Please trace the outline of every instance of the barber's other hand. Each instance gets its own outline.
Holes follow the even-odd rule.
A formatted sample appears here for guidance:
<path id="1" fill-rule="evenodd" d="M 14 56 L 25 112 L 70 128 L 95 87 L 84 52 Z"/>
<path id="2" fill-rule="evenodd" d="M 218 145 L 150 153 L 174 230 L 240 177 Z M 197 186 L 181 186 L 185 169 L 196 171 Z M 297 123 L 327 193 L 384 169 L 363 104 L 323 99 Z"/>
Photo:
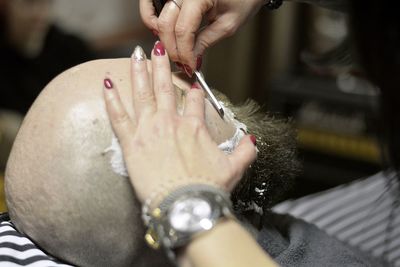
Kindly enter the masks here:
<path id="1" fill-rule="evenodd" d="M 187 92 L 184 114 L 178 115 L 175 100 L 175 90 L 172 83 L 172 77 L 168 57 L 162 43 L 157 42 L 152 52 L 152 76 L 148 71 L 145 55 L 140 47 L 136 48 L 131 59 L 131 66 L 133 101 L 135 115 L 132 119 L 126 111 L 120 99 L 117 88 L 117 81 L 113 81 L 111 75 L 103 81 L 105 86 L 104 92 L 106 107 L 113 129 L 121 144 L 125 161 L 131 181 L 141 202 L 149 198 L 162 197 L 180 186 L 192 183 L 212 184 L 228 191 L 232 190 L 241 177 L 244 171 L 256 157 L 256 149 L 249 136 L 245 136 L 232 155 L 225 155 L 211 138 L 205 125 L 204 104 L 204 94 L 202 90 L 194 88 Z"/>
<path id="2" fill-rule="evenodd" d="M 172 1 L 168 1 L 165 5 L 159 17 L 157 18 L 152 0 L 140 0 L 140 12 L 142 19 L 148 28 L 157 33 L 160 39 L 164 44 L 172 61 L 179 62 L 184 65 L 186 72 L 191 75 L 192 70 L 198 67 L 198 59 L 204 53 L 205 49 L 211 46 L 222 39 L 234 34 L 241 25 L 245 23 L 248 18 L 257 12 L 263 3 L 263 0 L 175 0 L 179 5 L 181 2 L 181 9 Z M 208 24 L 203 29 L 199 29 L 203 20 Z"/>

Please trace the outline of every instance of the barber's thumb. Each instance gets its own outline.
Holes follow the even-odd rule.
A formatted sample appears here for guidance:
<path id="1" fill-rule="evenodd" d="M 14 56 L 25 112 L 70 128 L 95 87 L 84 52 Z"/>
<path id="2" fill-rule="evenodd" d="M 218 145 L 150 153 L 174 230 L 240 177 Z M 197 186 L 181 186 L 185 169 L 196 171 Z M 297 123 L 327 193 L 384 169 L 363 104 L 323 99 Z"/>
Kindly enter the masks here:
<path id="1" fill-rule="evenodd" d="M 256 138 L 254 135 L 247 135 L 242 138 L 240 142 L 233 152 L 229 157 L 232 164 L 232 166 L 236 166 L 236 171 L 239 175 L 240 174 L 238 179 L 240 179 L 242 175 L 245 171 L 256 159 L 257 155 L 257 151 L 255 142 Z M 235 184 L 238 182 L 237 180 Z"/>
<path id="2" fill-rule="evenodd" d="M 158 32 L 158 26 L 157 22 L 158 18 L 156 14 L 155 8 L 152 1 L 150 0 L 140 0 L 139 5 L 140 15 L 144 24 L 150 29 L 153 33 Z"/>
<path id="3" fill-rule="evenodd" d="M 216 25 L 213 24 L 217 22 L 215 22 L 205 27 L 197 36 L 196 41 L 194 45 L 194 51 L 195 55 L 202 55 L 204 54 L 206 49 L 212 46 L 220 40 L 224 38 L 223 36 Z"/>
<path id="4" fill-rule="evenodd" d="M 203 28 L 197 36 L 194 48 L 195 55 L 202 55 L 204 54 L 206 49 L 212 46 L 221 40 L 231 35 L 230 30 L 226 28 L 226 27 L 223 22 L 224 21 L 219 20 L 210 24 Z"/>

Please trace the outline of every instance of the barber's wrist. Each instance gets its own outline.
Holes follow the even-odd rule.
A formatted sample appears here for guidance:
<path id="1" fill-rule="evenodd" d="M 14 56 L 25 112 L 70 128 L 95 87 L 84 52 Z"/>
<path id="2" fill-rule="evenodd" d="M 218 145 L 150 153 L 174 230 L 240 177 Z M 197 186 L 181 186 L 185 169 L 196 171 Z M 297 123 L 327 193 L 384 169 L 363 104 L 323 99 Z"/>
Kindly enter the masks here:
<path id="1" fill-rule="evenodd" d="M 239 221 L 231 220 L 227 219 L 219 224 L 208 232 L 194 239 L 181 253 L 179 262 L 191 263 L 195 266 L 220 267 L 232 267 L 255 266 L 261 266 L 276 267 L 278 266 L 270 257 L 259 245 L 252 235 L 241 225 Z"/>
<path id="2" fill-rule="evenodd" d="M 225 220 L 221 220 L 213 229 L 207 232 L 192 239 L 190 243 L 186 246 L 181 249 L 177 252 L 177 258 L 178 266 L 185 267 L 192 267 L 193 258 L 199 255 L 203 255 L 207 254 L 214 258 L 214 255 L 211 255 L 208 252 L 209 249 L 213 250 L 214 246 L 210 246 L 210 244 L 215 244 L 214 239 L 220 236 L 224 237 L 226 234 L 231 235 L 233 231 L 237 230 L 236 226 L 239 224 L 237 220 L 226 218 Z M 221 255 L 215 255 L 218 259 Z M 209 260 L 215 260 L 211 259 Z"/>
<path id="3" fill-rule="evenodd" d="M 219 251 L 214 248 L 218 247 L 222 247 L 231 242 L 230 238 L 239 231 L 243 231 L 243 228 L 240 223 L 236 220 L 227 218 L 219 223 L 211 230 L 203 234 L 198 236 L 191 241 L 184 249 L 182 249 L 178 255 L 178 262 L 189 262 L 193 261 L 198 262 L 204 262 L 203 266 L 208 266 L 212 262 L 216 266 L 226 266 L 225 257 L 221 257 Z M 208 257 L 204 257 L 205 254 Z"/>
<path id="4" fill-rule="evenodd" d="M 207 246 L 209 246 L 209 239 L 214 236 L 227 236 L 227 234 L 232 233 L 232 231 L 236 230 L 240 227 L 242 227 L 240 223 L 236 220 L 232 218 L 224 218 L 226 219 L 220 221 L 213 229 L 207 232 L 192 239 L 190 243 L 186 246 L 184 250 L 182 250 L 182 254 L 189 253 L 189 254 L 194 251 L 197 250 L 201 250 Z"/>

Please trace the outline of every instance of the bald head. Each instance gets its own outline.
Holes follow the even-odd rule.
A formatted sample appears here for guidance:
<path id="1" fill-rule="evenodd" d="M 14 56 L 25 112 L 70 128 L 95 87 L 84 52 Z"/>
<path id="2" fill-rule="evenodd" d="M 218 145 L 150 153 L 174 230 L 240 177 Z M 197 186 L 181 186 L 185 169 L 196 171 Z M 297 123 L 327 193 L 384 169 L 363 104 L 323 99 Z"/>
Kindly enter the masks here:
<path id="1" fill-rule="evenodd" d="M 169 266 L 169 262 L 164 257 L 163 253 L 150 250 L 143 241 L 144 229 L 142 224 L 140 207 L 126 173 L 119 146 L 113 134 L 105 108 L 102 90 L 102 85 L 105 75 L 111 75 L 129 114 L 134 119 L 129 69 L 129 59 L 91 61 L 73 68 L 56 77 L 43 91 L 37 99 L 26 116 L 15 141 L 7 166 L 5 186 L 7 203 L 11 218 L 18 230 L 26 234 L 43 249 L 55 257 L 79 266 Z M 223 95 L 219 95 L 227 107 L 232 109 L 233 113 L 226 109 L 225 120 L 221 119 L 210 103 L 206 101 L 205 109 L 206 123 L 211 136 L 220 147 L 228 153 L 234 148 L 243 133 L 245 126 L 234 119 L 234 114 L 248 125 L 249 131 L 258 137 L 259 158 L 232 193 L 232 198 L 238 212 L 251 209 L 266 210 L 276 197 L 281 195 L 289 181 L 296 172 L 298 164 L 295 158 L 295 145 L 291 130 L 286 123 L 272 119 L 264 114 L 258 112 L 258 106 L 252 101 L 241 107 L 233 107 Z M 176 89 L 178 112 L 182 110 L 185 100 L 185 92 L 190 86 L 187 82 L 175 75 L 173 79 Z"/>
<path id="2" fill-rule="evenodd" d="M 138 266 L 145 255 L 154 253 L 144 245 L 143 239 L 144 233 L 140 215 L 140 206 L 136 199 L 128 178 L 123 176 L 118 164 L 121 159 L 113 140 L 113 134 L 105 108 L 102 91 L 102 82 L 105 75 L 110 73 L 118 88 L 129 114 L 134 118 L 129 70 L 129 59 L 92 61 L 75 67 L 56 77 L 43 91 L 33 105 L 25 118 L 12 149 L 6 172 L 6 191 L 7 203 L 11 218 L 18 229 L 27 235 L 50 254 L 74 264 L 82 266 Z M 212 136 L 217 143 L 222 143 L 236 134 L 236 127 L 232 121 L 221 120 L 208 101 L 206 107 L 206 120 Z M 178 111 L 183 106 L 185 99 L 185 91 L 191 85 L 174 75 L 174 83 L 177 88 Z M 154 265 L 167 265 L 161 263 L 164 259 L 161 253 L 145 260 L 151 259 Z M 153 266 L 148 261 L 146 266 Z"/>

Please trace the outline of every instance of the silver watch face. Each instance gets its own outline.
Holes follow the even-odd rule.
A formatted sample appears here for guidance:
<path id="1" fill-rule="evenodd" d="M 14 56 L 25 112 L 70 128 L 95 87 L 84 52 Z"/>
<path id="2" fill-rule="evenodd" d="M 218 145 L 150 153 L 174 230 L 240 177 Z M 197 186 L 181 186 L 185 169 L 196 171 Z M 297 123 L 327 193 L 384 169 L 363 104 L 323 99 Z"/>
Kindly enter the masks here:
<path id="1" fill-rule="evenodd" d="M 176 202 L 172 207 L 169 214 L 169 222 L 174 229 L 178 231 L 185 232 L 195 232 L 201 230 L 207 230 L 212 228 L 213 224 L 211 220 L 212 213 L 212 209 L 210 203 L 203 199 L 194 197 L 190 198 Z"/>

